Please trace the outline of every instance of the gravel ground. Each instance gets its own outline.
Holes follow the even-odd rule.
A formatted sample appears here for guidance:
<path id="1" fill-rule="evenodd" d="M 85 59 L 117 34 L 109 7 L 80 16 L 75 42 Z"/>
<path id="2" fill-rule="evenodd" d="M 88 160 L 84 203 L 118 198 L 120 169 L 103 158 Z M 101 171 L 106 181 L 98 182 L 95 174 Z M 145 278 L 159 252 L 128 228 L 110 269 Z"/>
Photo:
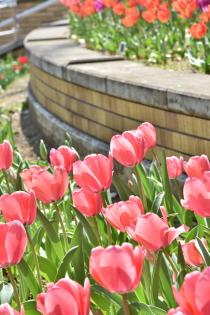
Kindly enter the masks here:
<path id="1" fill-rule="evenodd" d="M 25 76 L 18 79 L 9 86 L 6 91 L 0 94 L 0 108 L 3 109 L 3 113 L 12 117 L 12 124 L 15 138 L 18 149 L 25 158 L 30 161 L 34 161 L 38 158 L 39 150 L 39 143 L 43 136 L 34 124 L 30 117 L 29 110 L 27 104 L 27 87 L 29 80 L 29 76 Z"/>

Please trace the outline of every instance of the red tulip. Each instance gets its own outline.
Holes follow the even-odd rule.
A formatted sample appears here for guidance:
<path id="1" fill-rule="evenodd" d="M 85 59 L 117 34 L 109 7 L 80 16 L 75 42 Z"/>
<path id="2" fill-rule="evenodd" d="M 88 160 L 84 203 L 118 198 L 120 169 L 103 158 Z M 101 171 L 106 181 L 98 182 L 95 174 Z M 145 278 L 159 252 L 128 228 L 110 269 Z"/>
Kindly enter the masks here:
<path id="1" fill-rule="evenodd" d="M 187 209 L 193 211 L 197 214 L 203 217 L 210 217 L 210 172 L 205 172 L 202 176 L 201 178 L 191 177 L 187 178 L 185 182 L 183 190 L 184 200 L 181 200 L 182 206 Z"/>
<path id="2" fill-rule="evenodd" d="M 32 175 L 31 185 L 31 189 L 35 192 L 36 198 L 43 202 L 43 203 L 48 204 L 52 202 L 60 200 L 64 195 L 68 187 L 68 180 L 69 182 L 67 171 L 66 173 L 65 169 L 61 166 L 54 168 L 54 175 L 47 171 L 43 171 L 36 173 Z"/>
<path id="3" fill-rule="evenodd" d="M 179 158 L 175 156 L 170 156 L 172 157 L 167 157 L 166 159 L 168 175 L 170 179 L 173 179 L 181 175 L 183 171 L 183 159 L 181 158 L 183 157 Z"/>
<path id="4" fill-rule="evenodd" d="M 76 282 L 70 279 L 60 279 L 57 283 L 50 283 L 47 287 L 47 292 L 39 294 L 37 298 L 37 310 L 44 315 L 89 315 L 90 309 L 90 286 L 88 278 L 85 281 L 84 288 Z"/>
<path id="5" fill-rule="evenodd" d="M 162 220 L 159 216 L 153 213 L 148 213 L 143 215 L 137 219 L 136 225 L 133 227 L 127 227 L 127 231 L 131 236 L 135 240 L 143 245 L 147 250 L 152 251 L 156 251 L 162 248 L 164 248 L 171 244 L 180 234 L 188 231 L 187 227 L 183 225 L 178 228 L 170 228 L 167 223 Z"/>
<path id="6" fill-rule="evenodd" d="M 199 266 L 203 264 L 204 263 L 203 259 L 201 255 L 197 249 L 195 244 L 195 240 L 191 240 L 190 242 L 186 243 L 182 243 L 182 249 L 184 257 L 186 264 L 190 265 L 191 266 Z M 204 245 L 207 246 L 207 243 L 204 239 L 202 240 Z"/>
<path id="7" fill-rule="evenodd" d="M 73 165 L 73 173 L 75 182 L 82 188 L 88 189 L 93 192 L 100 192 L 109 188 L 111 184 L 112 180 L 113 161 L 111 156 L 107 157 L 101 154 L 92 154 L 85 157 L 84 161 L 76 161 Z"/>
<path id="8" fill-rule="evenodd" d="M 156 146 L 156 130 L 154 126 L 150 123 L 148 122 L 146 122 L 142 124 L 136 129 L 139 130 L 142 132 L 145 142 L 145 151 L 149 150 L 148 149 Z"/>
<path id="9" fill-rule="evenodd" d="M 68 173 L 72 172 L 72 168 L 73 164 L 78 158 L 79 157 L 77 151 L 73 148 L 71 148 L 67 146 L 60 146 L 57 150 L 55 149 L 51 149 L 50 152 L 50 162 L 53 167 L 56 166 L 63 166 Z"/>
<path id="10" fill-rule="evenodd" d="M 28 57 L 24 55 L 22 55 L 17 58 L 19 59 L 17 59 L 20 64 L 24 65 L 28 63 Z"/>
<path id="11" fill-rule="evenodd" d="M 49 168 L 47 167 L 42 167 L 38 165 L 34 165 L 27 169 L 23 170 L 20 174 L 20 176 L 23 181 L 25 189 L 29 191 L 32 189 L 32 178 L 34 174 L 38 174 L 42 172 L 47 170 Z"/>
<path id="12" fill-rule="evenodd" d="M 190 158 L 188 162 L 183 161 L 183 166 L 185 171 L 189 177 L 195 177 L 199 178 L 202 177 L 203 173 L 207 171 L 210 171 L 210 164 L 207 156 L 206 155 L 202 155 L 200 156 L 195 156 Z"/>
<path id="13" fill-rule="evenodd" d="M 180 311 L 182 311 L 184 315 L 210 315 L 210 293 L 209 295 L 210 289 L 210 266 L 202 272 L 195 271 L 187 275 L 185 278 L 181 288 L 178 292 L 174 286 L 174 295 L 177 302 L 180 307 Z M 178 313 L 169 313 L 170 314 L 180 314 Z"/>
<path id="14" fill-rule="evenodd" d="M 5 303 L 5 304 L 0 305 L 0 315 L 23 315 L 25 314 L 24 311 L 23 305 L 21 308 L 21 312 L 19 312 L 13 309 L 12 308 L 9 304 Z"/>
<path id="15" fill-rule="evenodd" d="M 32 191 L 29 193 L 21 191 L 17 191 L 13 193 L 9 195 L 10 194 L 5 194 L 0 197 L 0 210 L 2 211 L 4 218 L 7 222 L 14 220 L 18 220 L 24 224 L 33 224 L 35 220 L 37 211 L 36 200 L 34 193 Z"/>
<path id="16" fill-rule="evenodd" d="M 4 140 L 2 144 L 0 144 L 0 170 L 6 170 L 10 168 L 12 164 L 13 160 L 13 150 L 11 145 L 9 141 L 5 140 Z"/>
<path id="17" fill-rule="evenodd" d="M 143 160 L 144 156 L 144 139 L 142 135 L 140 133 L 138 134 L 134 131 L 127 131 L 125 132 L 124 132 L 120 135 L 116 135 L 112 137 L 110 145 L 110 151 L 112 156 L 121 164 L 127 167 L 133 167 L 138 164 Z"/>
<path id="18" fill-rule="evenodd" d="M 24 227 L 20 221 L 15 220 L 5 224 L 0 224 L 0 244 L 1 242 L 0 251 L 0 268 L 4 268 L 8 266 L 18 264 L 22 258 L 27 244 L 27 237 L 26 232 Z"/>
<path id="19" fill-rule="evenodd" d="M 141 216 L 144 212 L 144 210 L 142 202 L 140 198 L 136 196 L 130 196 L 128 201 L 121 201 L 110 205 L 106 208 L 102 208 L 102 212 L 107 221 L 114 227 L 122 232 L 125 232 L 127 227 L 133 225 L 135 221 L 136 222 L 137 218 Z"/>
<path id="20" fill-rule="evenodd" d="M 81 189 L 83 188 L 73 191 L 72 198 L 73 196 L 73 202 L 78 211 L 79 211 L 84 215 L 88 217 L 90 217 L 96 215 L 101 211 L 102 207 L 103 204 L 101 195 L 96 193 L 94 193 L 86 189 Z"/>
<path id="21" fill-rule="evenodd" d="M 140 281 L 142 272 L 143 262 L 143 253 L 140 247 L 133 248 L 131 244 L 125 243 L 120 246 L 116 245 L 107 247 L 108 248 L 99 247 L 92 249 L 90 259 L 89 266 L 89 270 L 91 275 L 97 283 L 107 290 L 114 293 L 124 293 L 134 291 L 137 287 Z"/>

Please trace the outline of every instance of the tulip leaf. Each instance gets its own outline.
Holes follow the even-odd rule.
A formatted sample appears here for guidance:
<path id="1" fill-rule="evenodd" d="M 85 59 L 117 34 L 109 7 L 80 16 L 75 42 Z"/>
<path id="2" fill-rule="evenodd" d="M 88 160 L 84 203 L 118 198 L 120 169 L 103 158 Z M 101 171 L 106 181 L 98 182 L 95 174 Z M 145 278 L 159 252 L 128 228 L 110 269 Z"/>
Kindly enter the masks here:
<path id="1" fill-rule="evenodd" d="M 161 205 L 164 198 L 165 193 L 164 192 L 160 192 L 162 193 L 157 194 L 152 204 L 151 211 L 152 212 L 157 213 Z"/>
<path id="2" fill-rule="evenodd" d="M 110 314 L 110 309 L 112 305 L 116 307 L 118 310 L 121 306 L 122 300 L 120 296 L 116 294 L 112 294 L 108 292 L 108 291 L 97 285 L 93 285 L 92 287 L 91 285 L 91 298 L 96 305 L 104 311 L 109 313 L 106 314 Z"/>
<path id="3" fill-rule="evenodd" d="M 196 238 L 196 246 L 204 261 L 207 266 L 210 266 L 210 255 L 206 247 L 203 243 L 201 239 L 197 237 Z"/>
<path id="4" fill-rule="evenodd" d="M 145 194 L 147 198 L 151 201 L 153 201 L 154 197 L 154 187 L 152 183 L 147 177 L 146 171 L 143 165 L 141 164 L 140 164 L 136 166 L 136 171 L 137 171 L 142 183 Z"/>
<path id="5" fill-rule="evenodd" d="M 162 260 L 162 251 L 159 251 L 158 255 L 157 256 L 153 271 L 152 278 L 151 286 L 152 290 L 152 293 L 153 301 L 155 305 L 159 305 L 159 301 L 158 297 L 160 286 L 160 280 L 159 282 L 160 276 L 160 271 Z"/>
<path id="6" fill-rule="evenodd" d="M 39 265 L 41 272 L 47 276 L 47 280 L 50 282 L 52 282 L 54 279 L 56 272 L 56 268 L 54 264 L 48 259 L 44 257 L 40 256 L 38 256 Z"/>
<path id="7" fill-rule="evenodd" d="M 88 238 L 93 245 L 95 246 L 99 245 L 96 236 L 93 231 L 89 223 L 86 219 L 76 208 L 72 207 L 74 210 L 77 217 L 81 223 L 88 237 Z"/>
<path id="8" fill-rule="evenodd" d="M 173 211 L 173 200 L 171 188 L 169 179 L 168 174 L 166 160 L 165 152 L 163 150 L 162 154 L 161 163 L 161 170 L 162 174 L 163 186 L 165 193 L 165 203 L 167 211 L 170 215 Z"/>
<path id="9" fill-rule="evenodd" d="M 123 180 L 120 176 L 120 175 L 113 174 L 113 179 L 112 183 L 114 186 L 118 194 L 119 194 L 120 200 L 124 201 L 128 200 L 130 195 L 133 195 L 133 191 L 125 184 L 125 180 Z"/>
<path id="10" fill-rule="evenodd" d="M 78 246 L 75 246 L 71 248 L 66 254 L 60 264 L 57 271 L 56 276 L 54 280 L 55 281 L 57 281 L 62 278 L 66 276 L 65 275 L 67 271 L 67 269 L 68 269 L 72 258 L 78 248 Z"/>
<path id="11" fill-rule="evenodd" d="M 36 301 L 34 300 L 30 300 L 28 301 L 27 301 L 23 303 L 25 312 L 25 315 L 40 315 L 40 311 L 39 313 L 36 309 Z"/>
<path id="12" fill-rule="evenodd" d="M 51 241 L 56 243 L 60 241 L 59 240 L 58 236 L 55 231 L 52 225 L 52 224 L 40 210 L 38 210 L 37 213 L 38 219 L 39 217 L 40 222 L 46 231 Z"/>
<path id="13" fill-rule="evenodd" d="M 40 288 L 35 276 L 34 275 L 31 269 L 24 259 L 22 259 L 20 263 L 17 266 L 18 269 L 21 274 L 25 284 L 31 292 L 34 298 L 35 298 L 37 294 L 41 291 L 41 288 Z"/>
<path id="14" fill-rule="evenodd" d="M 129 306 L 132 315 L 166 315 L 167 313 L 166 311 L 157 307 L 149 305 L 147 305 L 143 303 L 130 303 Z M 123 315 L 125 314 L 123 308 L 122 308 L 118 311 L 117 315 Z"/>
<path id="15" fill-rule="evenodd" d="M 84 284 L 85 274 L 84 258 L 83 247 L 83 233 L 84 233 L 82 224 L 79 222 L 76 228 L 73 236 L 71 242 L 71 249 L 77 247 L 76 252 L 72 258 L 72 265 L 74 268 L 75 280 L 79 282 L 79 283 L 83 285 Z"/>

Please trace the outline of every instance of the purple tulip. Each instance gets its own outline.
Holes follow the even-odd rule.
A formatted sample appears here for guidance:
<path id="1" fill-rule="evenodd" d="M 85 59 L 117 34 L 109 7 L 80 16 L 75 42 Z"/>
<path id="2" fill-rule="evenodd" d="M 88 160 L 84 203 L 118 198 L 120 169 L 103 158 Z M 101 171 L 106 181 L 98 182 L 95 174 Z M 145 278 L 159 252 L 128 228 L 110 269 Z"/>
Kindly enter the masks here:
<path id="1" fill-rule="evenodd" d="M 208 7 L 209 4 L 210 6 L 210 0 L 197 0 L 199 5 L 203 11 L 206 11 Z"/>
<path id="2" fill-rule="evenodd" d="M 95 7 L 97 12 L 99 12 L 103 10 L 104 9 L 104 5 L 102 0 L 96 0 L 95 3 Z"/>

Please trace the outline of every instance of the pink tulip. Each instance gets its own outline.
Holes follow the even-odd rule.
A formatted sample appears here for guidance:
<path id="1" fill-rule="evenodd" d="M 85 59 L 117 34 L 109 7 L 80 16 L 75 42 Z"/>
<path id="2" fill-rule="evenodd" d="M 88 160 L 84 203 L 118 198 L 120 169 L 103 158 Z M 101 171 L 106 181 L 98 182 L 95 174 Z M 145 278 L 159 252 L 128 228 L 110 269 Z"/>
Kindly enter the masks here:
<path id="1" fill-rule="evenodd" d="M 0 224 L 0 244 L 1 242 L 0 251 L 0 268 L 4 268 L 8 266 L 18 264 L 22 258 L 27 244 L 27 236 L 24 227 L 20 221 L 15 220 L 5 224 Z"/>
<path id="2" fill-rule="evenodd" d="M 54 175 L 47 171 L 43 171 L 36 173 L 32 175 L 31 185 L 31 189 L 34 191 L 36 198 L 43 202 L 44 204 L 48 204 L 52 202 L 60 200 L 64 195 L 68 187 L 68 181 L 69 183 L 68 175 L 64 168 L 61 166 L 59 166 L 54 168 Z"/>
<path id="3" fill-rule="evenodd" d="M 121 201 L 110 205 L 106 208 L 102 208 L 102 212 L 107 221 L 114 227 L 122 232 L 126 232 L 126 228 L 136 223 L 137 218 L 141 216 L 144 212 L 144 210 L 142 202 L 140 198 L 136 196 L 130 196 L 128 201 Z"/>
<path id="4" fill-rule="evenodd" d="M 182 243 L 182 249 L 184 257 L 186 264 L 190 265 L 191 266 L 199 266 L 203 264 L 204 263 L 203 259 L 201 255 L 196 247 L 195 242 L 195 240 L 191 240 L 190 242 L 186 243 Z M 207 248 L 207 243 L 203 238 L 203 243 Z"/>
<path id="5" fill-rule="evenodd" d="M 5 303 L 5 304 L 0 305 L 0 315 L 23 315 L 25 314 L 24 311 L 23 305 L 21 308 L 21 312 L 19 312 L 13 309 L 9 304 Z"/>
<path id="6" fill-rule="evenodd" d="M 4 140 L 2 144 L 0 144 L 0 170 L 6 170 L 10 168 L 12 164 L 13 160 L 13 150 L 11 145 L 9 141 L 5 140 Z"/>
<path id="7" fill-rule="evenodd" d="M 134 291 L 137 287 L 140 281 L 142 272 L 143 262 L 143 253 L 140 247 L 133 248 L 131 244 L 125 243 L 120 246 L 116 245 L 107 247 L 108 248 L 99 247 L 92 249 L 89 264 L 89 270 L 91 275 L 97 283 L 107 290 L 114 293 L 124 293 Z"/>
<path id="8" fill-rule="evenodd" d="M 38 165 L 34 165 L 27 169 L 23 170 L 20 174 L 20 176 L 24 184 L 25 189 L 29 191 L 32 189 L 32 178 L 34 174 L 38 174 L 42 172 L 47 170 L 49 168 L 47 167 L 42 167 Z"/>
<path id="9" fill-rule="evenodd" d="M 174 286 L 174 295 L 177 302 L 180 308 L 180 312 L 182 311 L 184 315 L 210 315 L 210 293 L 209 295 L 210 289 L 210 266 L 201 272 L 196 271 L 191 273 L 186 276 L 179 292 Z M 180 313 L 170 313 L 169 311 L 169 315 L 176 315 Z"/>
<path id="10" fill-rule="evenodd" d="M 190 177 L 186 179 L 183 190 L 184 200 L 181 200 L 182 206 L 187 209 L 193 211 L 202 217 L 210 217 L 210 171 L 203 173 L 202 178 Z"/>
<path id="11" fill-rule="evenodd" d="M 133 227 L 127 227 L 127 231 L 131 236 L 135 240 L 143 245 L 147 250 L 152 251 L 156 251 L 162 248 L 164 248 L 171 244 L 180 234 L 188 231 L 188 227 L 183 225 L 178 228 L 170 228 L 167 223 L 162 220 L 159 216 L 153 213 L 148 213 L 143 215 L 137 219 L 136 225 Z"/>
<path id="12" fill-rule="evenodd" d="M 101 211 L 103 202 L 102 203 L 102 198 L 100 194 L 94 193 L 86 189 L 81 189 L 83 188 L 73 191 L 72 198 L 73 196 L 73 202 L 78 211 L 79 211 L 84 215 L 88 217 L 94 216 L 98 214 Z"/>
<path id="13" fill-rule="evenodd" d="M 181 175 L 183 171 L 183 159 L 175 156 L 170 156 L 172 157 L 167 157 L 166 159 L 168 175 L 170 179 L 173 179 Z"/>
<path id="14" fill-rule="evenodd" d="M 144 156 L 144 140 L 143 136 L 132 131 L 127 131 L 125 132 L 124 132 L 120 135 L 116 135 L 112 137 L 110 145 L 110 151 L 112 156 L 121 164 L 127 167 L 133 167 L 138 164 L 143 160 Z"/>
<path id="15" fill-rule="evenodd" d="M 113 161 L 111 156 L 107 157 L 101 154 L 92 154 L 85 157 L 84 161 L 76 161 L 73 165 L 73 173 L 75 182 L 82 188 L 88 189 L 93 192 L 100 192 L 109 188 L 111 184 L 112 180 Z"/>
<path id="16" fill-rule="evenodd" d="M 70 279 L 60 279 L 57 283 L 50 283 L 47 287 L 47 293 L 42 293 L 37 296 L 37 310 L 44 315 L 89 315 L 90 309 L 90 286 L 88 278 L 85 281 L 84 288 L 76 282 Z"/>
<path id="17" fill-rule="evenodd" d="M 202 177 L 203 173 L 207 171 L 210 171 L 210 164 L 207 156 L 206 155 L 202 155 L 200 156 L 196 156 L 192 157 L 187 161 L 189 162 L 183 162 L 183 166 L 185 171 L 189 177 L 195 177 L 199 178 Z"/>
<path id="18" fill-rule="evenodd" d="M 175 308 L 177 309 L 172 309 L 166 314 L 169 315 L 188 315 L 188 313 L 184 312 L 183 311 L 181 308 Z"/>
<path id="19" fill-rule="evenodd" d="M 28 193 L 23 191 L 17 191 L 13 193 L 9 195 L 10 194 L 5 194 L 0 197 L 0 211 L 2 211 L 4 218 L 7 222 L 14 220 L 18 220 L 24 224 L 33 224 L 35 220 L 37 211 L 36 200 L 34 193 L 32 191 Z"/>
<path id="20" fill-rule="evenodd" d="M 154 126 L 150 123 L 148 122 L 146 122 L 142 124 L 136 129 L 139 130 L 142 132 L 145 142 L 145 145 L 146 151 L 151 148 L 156 146 L 156 130 Z"/>
<path id="21" fill-rule="evenodd" d="M 71 148 L 67 146 L 60 146 L 57 150 L 55 149 L 51 149 L 50 152 L 50 162 L 53 167 L 56 166 L 63 166 L 67 172 L 68 173 L 72 172 L 72 168 L 73 164 L 78 158 L 79 157 L 77 151 L 73 148 Z"/>

